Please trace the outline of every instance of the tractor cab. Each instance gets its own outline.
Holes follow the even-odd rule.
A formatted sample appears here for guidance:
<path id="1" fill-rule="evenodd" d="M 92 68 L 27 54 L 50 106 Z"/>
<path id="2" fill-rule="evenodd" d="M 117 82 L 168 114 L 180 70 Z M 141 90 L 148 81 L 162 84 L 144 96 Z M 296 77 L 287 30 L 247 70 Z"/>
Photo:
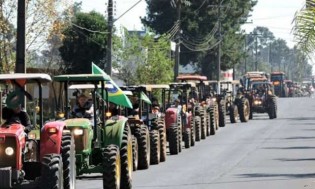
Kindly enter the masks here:
<path id="1" fill-rule="evenodd" d="M 116 119 L 110 119 L 111 115 L 109 109 L 110 105 L 109 100 L 109 91 L 114 87 L 111 78 L 105 74 L 74 74 L 70 75 L 59 75 L 54 77 L 54 81 L 60 83 L 63 88 L 60 99 L 64 99 L 60 108 L 65 116 L 62 120 L 74 136 L 74 140 L 76 145 L 76 154 L 77 175 L 96 173 L 103 173 L 103 188 L 109 188 L 113 186 L 118 187 L 123 184 L 126 188 L 131 188 L 131 176 L 133 168 L 132 161 L 132 140 L 130 128 L 126 118 Z M 87 108 L 80 106 L 81 116 L 73 112 L 81 98 L 84 93 L 85 103 L 92 104 L 93 108 Z M 89 113 L 89 116 L 84 115 Z"/>
<path id="2" fill-rule="evenodd" d="M 75 188 L 75 167 L 73 154 L 75 153 L 73 138 L 63 122 L 57 122 L 53 121 L 44 123 L 44 114 L 48 113 L 44 107 L 43 92 L 44 94 L 43 86 L 51 83 L 51 77 L 46 74 L 0 74 L 0 84 L 2 89 L 1 94 L 5 96 L 5 104 L 1 104 L 2 112 L 1 110 L 2 117 L 7 120 L 0 126 L 0 188 L 21 188 L 25 183 L 26 179 L 30 185 L 34 184 L 37 188 L 61 188 L 66 187 L 71 188 Z M 25 105 L 33 104 L 34 109 L 30 120 L 28 115 L 20 107 Z M 30 127 L 32 130 L 25 130 L 26 127 Z M 27 103 L 24 103 L 25 96 Z"/>

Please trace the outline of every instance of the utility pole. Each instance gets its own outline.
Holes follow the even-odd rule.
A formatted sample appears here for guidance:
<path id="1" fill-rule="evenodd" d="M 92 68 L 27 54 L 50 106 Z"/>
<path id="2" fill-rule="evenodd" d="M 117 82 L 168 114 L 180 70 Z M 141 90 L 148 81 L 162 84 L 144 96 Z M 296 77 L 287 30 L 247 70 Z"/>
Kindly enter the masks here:
<path id="1" fill-rule="evenodd" d="M 255 71 L 258 71 L 258 45 L 257 34 L 255 34 Z"/>
<path id="2" fill-rule="evenodd" d="M 221 29 L 221 8 L 223 0 L 220 0 L 218 8 L 218 22 L 219 26 L 218 31 L 219 38 L 218 36 L 219 41 L 218 48 L 218 54 L 217 71 L 217 79 L 218 83 L 220 82 L 221 70 L 221 42 L 222 38 Z M 217 87 L 217 94 L 220 94 L 220 87 Z"/>
<path id="3" fill-rule="evenodd" d="M 177 10 L 177 16 L 178 30 L 176 34 L 176 40 L 175 53 L 175 57 L 174 74 L 174 81 L 176 81 L 176 79 L 179 73 L 180 54 L 180 44 L 181 28 L 181 0 L 177 0 L 176 8 Z"/>
<path id="4" fill-rule="evenodd" d="M 16 63 L 15 72 L 18 73 L 24 73 L 26 72 L 25 61 L 25 20 L 25 0 L 18 0 L 18 4 L 17 21 L 17 37 L 16 48 L 17 46 L 16 53 Z"/>
<path id="5" fill-rule="evenodd" d="M 245 40 L 244 45 L 244 51 L 245 55 L 244 60 L 244 66 L 245 68 L 244 69 L 245 73 L 243 74 L 247 73 L 247 48 L 246 50 L 247 44 L 247 36 L 245 33 L 244 38 L 244 42 Z"/>
<path id="6" fill-rule="evenodd" d="M 113 23 L 113 0 L 108 0 L 108 33 L 107 46 L 107 50 L 106 57 L 107 55 L 106 61 L 107 59 L 106 64 L 107 66 L 104 65 L 104 68 L 106 68 L 106 72 L 110 77 L 112 74 L 112 41 Z"/>

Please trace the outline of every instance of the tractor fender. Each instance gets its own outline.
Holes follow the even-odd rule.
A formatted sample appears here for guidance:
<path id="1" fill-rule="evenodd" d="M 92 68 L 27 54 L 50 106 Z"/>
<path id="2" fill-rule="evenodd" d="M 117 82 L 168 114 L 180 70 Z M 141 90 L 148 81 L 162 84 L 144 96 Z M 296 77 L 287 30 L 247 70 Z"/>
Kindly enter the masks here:
<path id="1" fill-rule="evenodd" d="M 54 122 L 49 122 L 44 125 L 41 130 L 40 147 L 40 159 L 42 159 L 46 154 L 50 154 L 54 153 L 56 154 L 60 154 L 61 144 L 62 137 L 66 123 L 63 121 L 52 121 Z"/>
<path id="2" fill-rule="evenodd" d="M 178 109 L 176 108 L 168 108 L 165 113 L 165 124 L 167 129 L 171 127 L 172 124 L 177 123 L 177 119 Z"/>
<path id="3" fill-rule="evenodd" d="M 127 122 L 128 119 L 126 118 L 121 118 L 117 120 L 111 119 L 110 119 L 105 122 L 104 134 L 103 138 L 104 138 L 103 144 L 104 146 L 112 144 L 114 144 L 120 147 L 121 147 L 124 129 L 125 127 L 129 127 L 128 123 Z M 128 136 L 131 136 L 131 132 L 129 128 L 130 135 Z"/>

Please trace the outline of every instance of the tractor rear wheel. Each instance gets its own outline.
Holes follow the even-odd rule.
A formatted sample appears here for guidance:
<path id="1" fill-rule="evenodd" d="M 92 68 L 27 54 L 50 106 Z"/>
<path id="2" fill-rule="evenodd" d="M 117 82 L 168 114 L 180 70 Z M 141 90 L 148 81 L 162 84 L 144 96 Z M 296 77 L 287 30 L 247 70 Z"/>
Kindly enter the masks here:
<path id="1" fill-rule="evenodd" d="M 133 171 L 136 171 L 138 168 L 138 145 L 137 138 L 133 136 L 132 139 L 133 156 Z"/>
<path id="2" fill-rule="evenodd" d="M 200 115 L 201 119 L 201 139 L 206 139 L 207 122 L 205 113 L 203 109 L 200 111 L 202 111 Z"/>
<path id="3" fill-rule="evenodd" d="M 211 107 L 210 110 L 209 114 L 210 118 L 210 135 L 215 135 L 216 131 L 216 125 L 215 121 L 216 121 L 215 115 L 215 111 L 214 107 Z"/>
<path id="4" fill-rule="evenodd" d="M 230 109 L 229 112 L 230 116 L 229 114 L 230 118 L 230 122 L 232 123 L 236 123 L 237 121 L 238 114 L 238 110 L 237 106 L 236 106 L 233 104 L 232 104 L 229 109 Z"/>
<path id="5" fill-rule="evenodd" d="M 191 146 L 194 146 L 195 144 L 195 131 L 196 133 L 194 123 L 192 120 L 194 118 L 190 117 L 191 121 L 190 119 L 190 129 L 191 133 L 190 131 L 191 137 L 190 136 L 191 142 Z"/>
<path id="6" fill-rule="evenodd" d="M 191 129 L 190 128 L 186 128 L 184 134 L 184 142 L 185 148 L 190 148 L 191 144 Z"/>
<path id="7" fill-rule="evenodd" d="M 225 102 L 223 99 L 223 102 L 220 102 L 219 107 L 219 127 L 225 127 L 226 123 L 226 113 Z"/>
<path id="8" fill-rule="evenodd" d="M 129 126 L 127 125 L 121 125 L 125 127 L 124 128 L 121 145 L 120 151 L 121 161 L 121 185 L 120 183 L 121 189 L 131 189 L 132 187 L 132 179 L 133 163 L 133 159 L 132 154 L 133 156 L 132 149 L 132 138 Z"/>
<path id="9" fill-rule="evenodd" d="M 195 141 L 200 141 L 201 137 L 201 118 L 200 116 L 196 116 L 194 117 L 195 131 L 196 131 L 195 134 Z"/>
<path id="10" fill-rule="evenodd" d="M 61 144 L 61 152 L 63 164 L 63 173 L 64 189 L 75 189 L 76 187 L 76 167 L 75 148 L 75 144 L 74 139 L 70 132 L 68 133 L 63 133 Z"/>
<path id="11" fill-rule="evenodd" d="M 247 122 L 250 118 L 252 116 L 252 112 L 250 108 L 250 104 L 247 98 L 242 98 L 241 101 L 238 106 L 239 114 L 241 123 L 242 122 Z"/>
<path id="12" fill-rule="evenodd" d="M 269 107 L 268 114 L 270 119 L 273 119 L 277 117 L 276 112 L 277 107 L 276 106 L 276 97 L 274 96 L 269 97 L 271 98 L 269 102 Z"/>
<path id="13" fill-rule="evenodd" d="M 179 135 L 178 128 L 177 124 L 172 124 L 170 128 L 169 129 L 169 147 L 170 153 L 171 155 L 175 155 L 179 153 Z"/>
<path id="14" fill-rule="evenodd" d="M 158 128 L 160 136 L 160 162 L 164 162 L 166 159 L 166 144 L 167 146 L 166 130 L 164 120 L 158 122 Z"/>
<path id="15" fill-rule="evenodd" d="M 41 174 L 40 183 L 40 188 L 43 189 L 53 189 L 51 188 L 58 189 L 62 189 L 63 187 L 63 168 L 62 159 L 60 155 L 56 154 L 48 154 L 43 157 L 42 162 Z"/>
<path id="16" fill-rule="evenodd" d="M 150 159 L 150 163 L 151 165 L 155 164 L 159 164 L 160 160 L 160 135 L 158 130 L 154 130 L 150 131 L 150 151 L 151 149 L 150 157 L 151 155 Z"/>
<path id="17" fill-rule="evenodd" d="M 119 147 L 115 145 L 112 144 L 107 146 L 103 149 L 103 175 L 102 180 L 103 178 L 103 189 L 120 189 L 121 179 L 121 159 L 119 149 Z"/>
<path id="18" fill-rule="evenodd" d="M 138 158 L 139 160 L 138 165 L 138 169 L 148 169 L 148 168 L 150 164 L 150 138 L 148 128 L 146 125 L 141 125 L 140 131 L 140 135 L 138 139 L 137 137 L 138 143 Z"/>

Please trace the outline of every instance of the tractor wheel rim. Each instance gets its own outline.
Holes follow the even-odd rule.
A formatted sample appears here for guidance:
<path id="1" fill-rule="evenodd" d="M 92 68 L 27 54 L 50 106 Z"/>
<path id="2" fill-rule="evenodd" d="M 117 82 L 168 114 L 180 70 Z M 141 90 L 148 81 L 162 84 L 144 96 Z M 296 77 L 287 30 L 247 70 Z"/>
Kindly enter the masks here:
<path id="1" fill-rule="evenodd" d="M 132 172 L 133 168 L 133 156 L 132 145 L 132 141 L 130 137 L 129 137 L 128 141 L 127 150 L 128 157 L 127 158 L 128 164 L 128 168 L 129 176 L 131 177 Z"/>

